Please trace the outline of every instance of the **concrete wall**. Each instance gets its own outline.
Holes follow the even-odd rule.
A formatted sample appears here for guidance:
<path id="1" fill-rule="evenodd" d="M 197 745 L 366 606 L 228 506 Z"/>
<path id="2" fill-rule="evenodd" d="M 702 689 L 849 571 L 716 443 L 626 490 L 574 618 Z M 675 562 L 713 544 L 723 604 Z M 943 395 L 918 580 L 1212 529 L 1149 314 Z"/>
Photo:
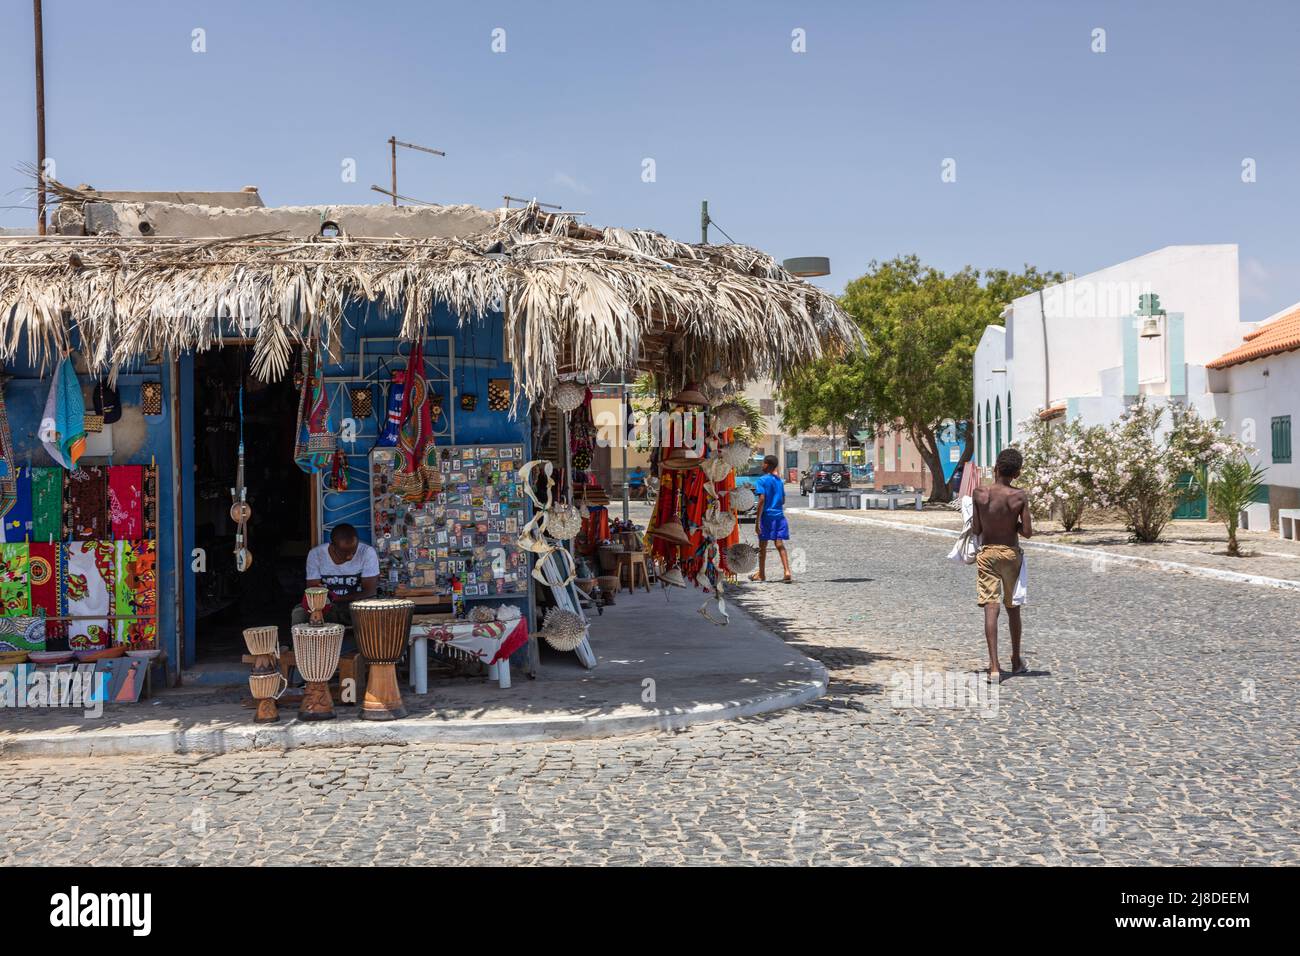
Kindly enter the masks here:
<path id="1" fill-rule="evenodd" d="M 1300 426 L 1300 352 L 1289 352 L 1256 360 L 1211 373 L 1211 382 L 1220 412 L 1231 429 L 1257 449 L 1250 459 L 1265 468 L 1270 488 L 1270 519 L 1273 527 L 1277 527 L 1277 509 L 1300 507 L 1300 459 L 1295 450 L 1297 430 Z M 1290 415 L 1292 420 L 1293 449 L 1291 463 L 1275 463 L 1271 456 L 1271 419 L 1282 415 Z"/>

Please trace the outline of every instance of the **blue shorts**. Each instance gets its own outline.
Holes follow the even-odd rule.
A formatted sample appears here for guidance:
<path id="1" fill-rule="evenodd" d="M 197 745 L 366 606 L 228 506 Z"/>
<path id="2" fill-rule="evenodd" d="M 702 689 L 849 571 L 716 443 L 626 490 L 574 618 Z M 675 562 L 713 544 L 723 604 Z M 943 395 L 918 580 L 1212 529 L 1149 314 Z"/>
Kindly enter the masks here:
<path id="1" fill-rule="evenodd" d="M 777 516 L 762 515 L 760 519 L 758 533 L 760 540 L 766 541 L 771 540 L 789 540 L 788 524 L 785 516 L 782 514 Z"/>

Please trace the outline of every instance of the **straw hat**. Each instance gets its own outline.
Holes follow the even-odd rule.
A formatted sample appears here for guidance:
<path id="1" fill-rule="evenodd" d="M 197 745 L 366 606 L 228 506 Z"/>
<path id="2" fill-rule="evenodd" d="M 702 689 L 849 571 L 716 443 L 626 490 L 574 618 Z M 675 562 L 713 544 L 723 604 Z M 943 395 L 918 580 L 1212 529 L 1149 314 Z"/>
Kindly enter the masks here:
<path id="1" fill-rule="evenodd" d="M 647 536 L 660 538 L 669 543 L 679 545 L 687 545 L 691 543 L 680 521 L 675 518 L 671 518 L 647 532 Z"/>
<path id="2" fill-rule="evenodd" d="M 685 588 L 687 587 L 687 583 L 679 567 L 675 567 L 666 571 L 659 575 L 659 579 L 664 585 Z"/>
<path id="3" fill-rule="evenodd" d="M 758 553 L 756 548 L 746 543 L 738 542 L 727 549 L 727 559 L 730 570 L 737 574 L 745 574 L 754 570 L 757 566 Z"/>
<path id="4" fill-rule="evenodd" d="M 674 447 L 666 450 L 659 464 L 660 470 L 677 471 L 683 471 L 693 469 L 701 464 L 702 459 L 688 454 L 686 448 Z"/>
<path id="5" fill-rule="evenodd" d="M 710 402 L 701 389 L 698 383 L 690 383 L 682 390 L 675 395 L 672 400 L 673 404 L 702 405 L 706 405 Z"/>

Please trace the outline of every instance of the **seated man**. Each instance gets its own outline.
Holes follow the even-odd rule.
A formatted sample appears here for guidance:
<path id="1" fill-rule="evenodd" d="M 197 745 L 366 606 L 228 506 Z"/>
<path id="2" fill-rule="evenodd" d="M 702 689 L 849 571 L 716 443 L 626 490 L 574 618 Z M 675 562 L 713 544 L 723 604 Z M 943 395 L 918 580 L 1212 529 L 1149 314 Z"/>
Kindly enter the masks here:
<path id="1" fill-rule="evenodd" d="M 628 476 L 627 481 L 630 498 L 638 499 L 644 497 L 645 493 L 645 476 L 642 469 L 638 464 Z"/>
<path id="2" fill-rule="evenodd" d="M 315 547 L 309 552 L 306 562 L 306 587 L 326 587 L 330 593 L 330 601 L 324 609 L 324 619 L 327 623 L 352 624 L 350 602 L 376 596 L 379 572 L 377 553 L 373 547 L 359 541 L 356 530 L 351 524 L 342 523 L 332 529 L 329 542 Z M 301 602 L 292 612 L 292 624 L 308 623 L 311 614 Z"/>

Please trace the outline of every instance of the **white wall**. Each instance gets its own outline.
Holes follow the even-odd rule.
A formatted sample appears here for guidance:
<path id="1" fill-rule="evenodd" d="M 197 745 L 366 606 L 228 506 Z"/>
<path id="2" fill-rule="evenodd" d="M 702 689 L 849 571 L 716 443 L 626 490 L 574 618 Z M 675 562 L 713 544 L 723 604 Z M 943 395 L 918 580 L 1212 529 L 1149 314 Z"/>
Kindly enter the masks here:
<path id="1" fill-rule="evenodd" d="M 976 353 L 975 396 L 981 407 L 997 393 L 1005 403 L 1009 384 L 1016 422 L 1049 405 L 1072 403 L 1089 424 L 1097 424 L 1093 417 L 1114 415 L 1123 409 L 1124 321 L 1130 321 L 1138 306 L 1138 296 L 1148 291 L 1159 294 L 1163 310 L 1184 315 L 1184 360 L 1188 367 L 1188 398 L 1199 406 L 1213 406 L 1197 369 L 1240 343 L 1242 334 L 1250 327 L 1239 323 L 1238 252 L 1235 244 L 1167 247 L 1017 299 L 1005 315 L 1007 337 L 1001 353 L 1011 355 L 1005 383 L 995 383 L 981 364 L 981 349 L 995 347 L 985 337 Z M 1168 395 L 1168 361 L 1164 381 L 1142 386 L 1142 393 Z M 1168 330 L 1156 348 L 1167 348 Z M 1049 357 L 1044 360 L 1044 323 Z M 1139 366 L 1146 373 L 1151 356 Z"/>
<path id="2" fill-rule="evenodd" d="M 1219 395 L 1222 414 L 1229 430 L 1243 437 L 1253 431 L 1254 437 L 1252 443 L 1258 451 L 1251 460 L 1266 467 L 1268 484 L 1300 489 L 1300 467 L 1295 450 L 1296 431 L 1300 424 L 1300 352 L 1289 352 L 1237 365 L 1213 374 L 1215 388 L 1225 390 L 1226 394 Z M 1273 464 L 1271 458 L 1271 418 L 1289 414 L 1292 418 L 1293 440 L 1292 462 L 1288 464 Z"/>

